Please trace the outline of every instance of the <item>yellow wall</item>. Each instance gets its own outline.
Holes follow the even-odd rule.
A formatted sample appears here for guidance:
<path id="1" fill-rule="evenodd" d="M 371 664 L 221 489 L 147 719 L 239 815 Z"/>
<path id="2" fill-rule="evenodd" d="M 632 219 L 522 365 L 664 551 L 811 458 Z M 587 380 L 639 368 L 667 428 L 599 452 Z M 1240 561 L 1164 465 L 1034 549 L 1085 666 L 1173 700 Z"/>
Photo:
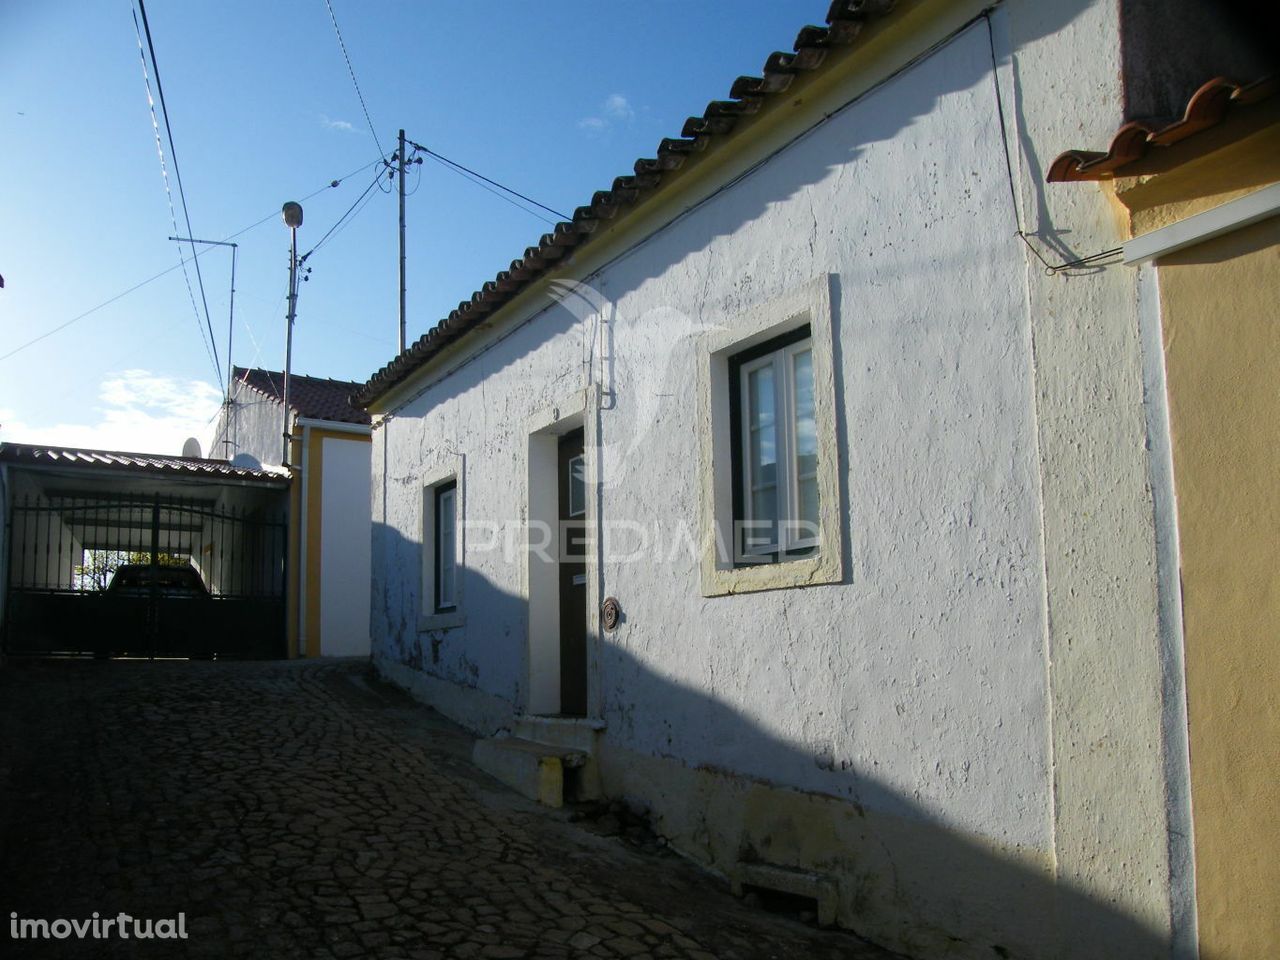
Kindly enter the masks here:
<path id="1" fill-rule="evenodd" d="M 303 591 L 305 607 L 305 641 L 306 657 L 317 657 L 321 655 L 321 608 L 320 604 L 322 524 L 323 443 L 325 434 L 313 428 L 308 433 L 306 499 L 304 520 L 307 536 Z"/>
<path id="2" fill-rule="evenodd" d="M 286 636 L 287 658 L 295 658 L 298 654 L 299 607 L 300 559 L 300 538 L 301 524 L 296 520 L 300 516 L 301 500 L 301 487 L 298 470 L 294 469 L 289 493 L 290 503 L 288 533 L 286 613 Z M 297 464 L 300 454 L 300 434 L 295 428 L 290 445 L 290 462 Z"/>
<path id="3" fill-rule="evenodd" d="M 307 527 L 306 554 L 304 558 L 298 595 L 305 606 L 305 657 L 318 657 L 322 655 L 322 627 L 321 604 L 323 520 L 324 440 L 328 438 L 352 442 L 371 443 L 371 437 L 313 427 L 306 430 L 307 481 L 306 486 L 306 503 L 301 505 L 302 522 Z M 295 489 L 302 490 L 300 469 L 295 478 Z"/>
<path id="4" fill-rule="evenodd" d="M 1158 264 L 1181 554 L 1197 894 L 1202 958 L 1210 960 L 1273 956 L 1280 945 L 1280 218 L 1274 218 L 1165 257 Z"/>

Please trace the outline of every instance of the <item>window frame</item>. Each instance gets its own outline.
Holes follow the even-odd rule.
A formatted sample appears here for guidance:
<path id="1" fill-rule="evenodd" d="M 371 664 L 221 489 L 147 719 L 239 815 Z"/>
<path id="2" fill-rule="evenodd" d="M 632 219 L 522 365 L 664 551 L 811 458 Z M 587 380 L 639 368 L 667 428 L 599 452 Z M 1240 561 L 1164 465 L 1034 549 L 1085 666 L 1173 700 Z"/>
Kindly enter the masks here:
<path id="1" fill-rule="evenodd" d="M 457 483 L 454 478 L 435 485 L 432 489 L 434 502 L 433 545 L 434 560 L 433 577 L 432 608 L 436 614 L 456 613 L 457 607 L 458 534 Z M 449 598 L 445 600 L 444 526 L 442 519 L 446 498 L 452 513 L 451 522 L 451 535 L 453 552 Z"/>
<path id="2" fill-rule="evenodd" d="M 798 460 L 796 456 L 797 416 L 795 405 L 795 359 L 799 354 L 813 352 L 812 327 L 806 323 L 728 358 L 734 534 L 734 564 L 739 565 L 788 561 L 810 555 L 821 548 L 821 529 L 812 537 L 797 537 L 797 527 L 804 522 L 800 516 Z M 766 367 L 773 370 L 773 425 L 775 437 L 776 537 L 762 549 L 747 550 L 747 540 L 755 520 L 753 516 L 750 405 L 749 379 L 751 374 Z"/>
<path id="3" fill-rule="evenodd" d="M 711 319 L 699 343 L 697 360 L 701 562 L 701 594 L 708 597 L 846 582 L 846 544 L 847 512 L 842 474 L 844 460 L 837 433 L 838 399 L 836 365 L 838 338 L 832 306 L 836 275 L 825 274 L 744 312 Z M 818 547 L 809 546 L 778 556 L 776 562 L 743 561 L 738 550 L 737 518 L 742 517 L 740 472 L 742 403 L 741 363 L 775 351 L 787 336 L 794 345 L 805 339 L 801 331 L 808 325 L 813 381 L 814 426 L 817 445 Z M 731 376 L 730 361 L 738 362 Z M 794 457 L 787 470 L 795 471 Z"/>
<path id="4" fill-rule="evenodd" d="M 421 573 L 420 577 L 417 627 L 419 632 L 453 629 L 465 626 L 465 588 L 466 528 L 465 524 L 466 494 L 463 456 L 447 454 L 429 460 L 422 474 L 420 503 L 421 537 L 419 548 Z M 439 604 L 439 577 L 440 563 L 438 535 L 439 514 L 438 491 L 453 490 L 454 518 L 454 576 L 452 606 Z"/>

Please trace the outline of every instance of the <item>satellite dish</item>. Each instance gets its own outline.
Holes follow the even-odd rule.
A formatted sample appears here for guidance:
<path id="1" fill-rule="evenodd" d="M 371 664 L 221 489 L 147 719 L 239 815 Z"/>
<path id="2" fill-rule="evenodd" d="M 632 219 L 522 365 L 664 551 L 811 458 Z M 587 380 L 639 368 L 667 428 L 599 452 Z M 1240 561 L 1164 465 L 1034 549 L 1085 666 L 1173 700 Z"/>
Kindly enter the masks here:
<path id="1" fill-rule="evenodd" d="M 251 454 L 244 452 L 239 452 L 232 458 L 231 463 L 234 466 L 254 470 L 260 470 L 262 466 L 261 462 Z"/>
<path id="2" fill-rule="evenodd" d="M 184 443 L 182 451 L 182 456 L 186 458 L 202 458 L 202 452 L 200 442 L 194 437 L 190 437 Z"/>

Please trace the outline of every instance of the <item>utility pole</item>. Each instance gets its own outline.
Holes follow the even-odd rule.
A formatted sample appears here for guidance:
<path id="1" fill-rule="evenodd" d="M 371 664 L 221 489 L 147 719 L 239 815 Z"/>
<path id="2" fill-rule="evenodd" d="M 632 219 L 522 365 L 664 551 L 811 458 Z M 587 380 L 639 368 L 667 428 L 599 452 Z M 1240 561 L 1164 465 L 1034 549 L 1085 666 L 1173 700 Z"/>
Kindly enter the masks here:
<path id="1" fill-rule="evenodd" d="M 406 139 L 404 129 L 400 129 L 398 135 L 398 152 L 399 238 L 399 353 L 404 353 L 406 346 L 406 251 L 405 228 L 405 181 L 406 159 Z"/>
<path id="2" fill-rule="evenodd" d="M 296 237 L 297 229 L 303 223 L 303 210 L 300 204 L 290 201 L 283 204 L 282 215 L 286 225 L 290 230 L 290 267 L 286 340 L 286 355 L 283 376 L 282 398 L 283 406 L 283 448 L 282 465 L 286 467 L 290 466 L 290 446 L 291 438 L 289 396 L 292 338 L 293 328 L 296 315 L 297 287 L 297 269 L 298 263 Z"/>

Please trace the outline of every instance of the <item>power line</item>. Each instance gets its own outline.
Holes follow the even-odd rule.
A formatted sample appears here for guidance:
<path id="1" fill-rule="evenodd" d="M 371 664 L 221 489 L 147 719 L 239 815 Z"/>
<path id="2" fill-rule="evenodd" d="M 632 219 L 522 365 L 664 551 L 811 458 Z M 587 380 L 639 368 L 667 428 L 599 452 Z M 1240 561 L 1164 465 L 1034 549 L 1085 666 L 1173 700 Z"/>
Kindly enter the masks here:
<path id="1" fill-rule="evenodd" d="M 521 199 L 565 221 L 572 220 L 570 216 L 565 214 L 535 200 L 505 185 L 415 142 L 409 141 L 411 146 L 450 167 L 479 179 L 505 192 Z"/>
<path id="2" fill-rule="evenodd" d="M 353 212 L 360 203 L 370 196 L 371 192 L 381 179 L 382 171 L 378 171 L 374 179 L 361 194 L 310 250 L 299 258 L 299 264 L 304 262 L 324 245 L 329 238 L 343 225 L 344 221 L 349 222 L 348 218 L 354 219 Z"/>
<path id="3" fill-rule="evenodd" d="M 146 11 L 144 0 L 137 0 L 154 74 L 172 160 L 181 204 L 187 229 L 186 237 L 194 237 L 178 161 L 159 70 Z M 221 377 L 221 369 L 203 282 L 200 266 L 194 255 L 197 251 L 194 242 L 191 246 L 198 285 L 204 309 L 205 323 L 209 336 L 208 342 L 217 375 Z M 135 30 L 137 25 L 135 17 Z"/>
<path id="4" fill-rule="evenodd" d="M 347 179 L 377 164 L 386 164 L 386 158 L 384 154 L 377 159 L 367 163 L 338 178 L 333 180 L 309 194 L 301 198 L 301 203 L 313 198 L 326 190 L 338 187 Z M 223 239 L 230 240 L 273 219 L 280 217 L 280 210 L 275 210 L 260 219 Z"/>
<path id="5" fill-rule="evenodd" d="M 511 205 L 551 226 L 555 225 L 556 221 L 528 208 L 505 194 L 480 180 L 451 166 L 436 158 L 432 157 L 437 163 L 471 182 Z"/>
<path id="6" fill-rule="evenodd" d="M 192 258 L 184 259 L 100 303 L 0 356 L 2 362 L 119 300 L 141 288 L 175 271 L 208 252 L 208 250 L 199 250 Z M 329 189 L 335 188 L 348 178 L 376 164 L 385 163 L 385 155 L 327 183 L 322 187 L 303 197 L 301 201 L 306 201 Z M 223 238 L 223 242 L 232 240 L 281 215 L 277 209 L 251 224 Z"/>
<path id="7" fill-rule="evenodd" d="M 355 74 L 353 66 L 346 47 L 330 0 L 325 1 L 330 17 L 355 90 L 371 134 L 382 156 L 386 157 L 386 152 L 383 148 L 377 135 Z"/>
<path id="8" fill-rule="evenodd" d="M 137 41 L 149 109 L 161 173 L 173 229 L 175 233 L 180 233 L 176 217 L 176 211 L 170 186 L 164 149 L 155 108 L 155 100 L 152 95 L 148 67 L 136 11 L 134 11 L 135 36 Z M 182 266 L 183 276 L 193 311 L 197 329 L 210 360 L 217 367 L 215 359 L 201 322 L 200 312 L 186 267 L 180 251 L 178 266 Z"/>

